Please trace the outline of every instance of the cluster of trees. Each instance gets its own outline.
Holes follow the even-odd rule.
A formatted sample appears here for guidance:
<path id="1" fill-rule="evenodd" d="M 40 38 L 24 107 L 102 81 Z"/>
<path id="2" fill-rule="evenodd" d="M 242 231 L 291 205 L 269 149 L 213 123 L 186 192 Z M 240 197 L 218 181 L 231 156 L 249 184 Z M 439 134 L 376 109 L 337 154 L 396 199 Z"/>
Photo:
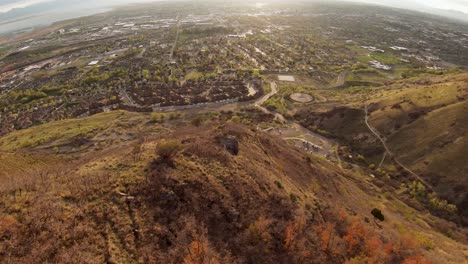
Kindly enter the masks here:
<path id="1" fill-rule="evenodd" d="M 200 38 L 209 37 L 211 38 L 217 35 L 221 35 L 223 36 L 231 32 L 228 28 L 217 26 L 212 26 L 214 27 L 201 28 L 203 27 L 190 28 L 182 30 L 180 38 L 181 36 L 182 40 L 184 38 Z"/>
<path id="2" fill-rule="evenodd" d="M 407 185 L 407 192 L 415 199 L 428 207 L 432 211 L 438 215 L 448 218 L 452 218 L 457 214 L 458 210 L 456 205 L 448 203 L 448 202 L 437 197 L 435 193 L 427 190 L 425 186 L 419 181 L 413 181 Z"/>
<path id="3" fill-rule="evenodd" d="M 12 91 L 10 94 L 10 96 L 15 100 L 13 101 L 23 103 L 28 103 L 34 100 L 35 100 L 47 97 L 47 95 L 45 92 L 41 91 L 40 91 L 29 89 L 22 91 Z"/>
<path id="4" fill-rule="evenodd" d="M 98 68 L 97 67 L 94 67 L 87 73 L 86 77 L 82 79 L 82 83 L 86 84 L 87 85 L 91 85 L 95 83 L 103 82 L 109 79 L 110 78 L 110 74 L 106 73 L 100 73 Z"/>
<path id="5" fill-rule="evenodd" d="M 39 90 L 31 89 L 22 90 L 16 91 L 18 90 L 13 90 L 2 97 L 2 101 L 7 100 L 11 100 L 16 103 L 26 104 L 36 100 L 48 97 L 50 95 L 60 95 L 66 92 L 66 87 L 47 85 L 43 85 Z"/>

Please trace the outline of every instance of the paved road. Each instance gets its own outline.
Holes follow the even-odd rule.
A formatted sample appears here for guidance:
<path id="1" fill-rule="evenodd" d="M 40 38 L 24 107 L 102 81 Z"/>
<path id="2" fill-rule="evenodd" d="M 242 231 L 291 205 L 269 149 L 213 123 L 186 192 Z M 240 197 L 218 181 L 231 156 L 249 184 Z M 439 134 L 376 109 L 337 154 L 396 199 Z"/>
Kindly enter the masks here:
<path id="1" fill-rule="evenodd" d="M 270 84 L 271 88 L 271 92 L 267 94 L 255 102 L 255 106 L 261 110 L 265 113 L 274 115 L 277 118 L 281 121 L 285 123 L 289 122 L 284 118 L 284 116 L 279 113 L 275 112 L 273 112 L 262 106 L 267 100 L 278 92 L 277 85 L 275 82 L 271 82 Z"/>
<path id="2" fill-rule="evenodd" d="M 261 105 L 267 101 L 270 97 L 274 95 L 278 92 L 276 83 L 275 82 L 271 82 L 270 85 L 271 89 L 270 93 L 269 93 L 265 95 L 261 98 L 259 99 L 255 102 L 255 106 L 261 108 L 265 109 L 268 113 L 269 111 L 262 107 Z"/>
<path id="3" fill-rule="evenodd" d="M 118 91 L 119 91 L 120 98 L 123 99 L 124 103 L 130 106 L 138 107 L 142 107 L 140 105 L 135 102 L 134 101 L 128 94 L 127 92 L 124 88 L 120 87 Z"/>
<path id="4" fill-rule="evenodd" d="M 179 37 L 180 21 L 180 17 L 178 14 L 177 18 L 176 33 L 176 37 L 172 48 L 170 54 L 169 58 L 170 62 L 173 60 L 173 56 L 175 49 L 176 48 Z"/>
<path id="5" fill-rule="evenodd" d="M 255 102 L 255 106 L 265 113 L 272 114 L 279 120 L 289 126 L 289 128 L 282 129 L 276 130 L 271 131 L 276 132 L 282 137 L 286 139 L 298 138 L 298 141 L 302 143 L 304 141 L 308 142 L 312 144 L 320 146 L 322 149 L 319 153 L 325 155 L 333 153 L 336 143 L 333 141 L 327 138 L 317 134 L 309 130 L 298 123 L 293 121 L 287 120 L 282 114 L 268 110 L 268 109 L 262 106 L 270 97 L 274 96 L 278 91 L 276 82 L 271 82 L 271 92 L 259 99 Z M 299 138 L 303 137 L 304 139 Z"/>
<path id="6" fill-rule="evenodd" d="M 341 72 L 337 78 L 337 79 L 336 83 L 330 86 L 330 88 L 335 88 L 343 86 L 345 84 L 345 80 L 346 76 L 349 72 L 349 70 L 344 70 L 346 71 Z"/>
<path id="7" fill-rule="evenodd" d="M 138 58 L 143 58 L 144 55 L 146 51 L 146 48 L 143 48 L 141 52 L 135 57 Z"/>

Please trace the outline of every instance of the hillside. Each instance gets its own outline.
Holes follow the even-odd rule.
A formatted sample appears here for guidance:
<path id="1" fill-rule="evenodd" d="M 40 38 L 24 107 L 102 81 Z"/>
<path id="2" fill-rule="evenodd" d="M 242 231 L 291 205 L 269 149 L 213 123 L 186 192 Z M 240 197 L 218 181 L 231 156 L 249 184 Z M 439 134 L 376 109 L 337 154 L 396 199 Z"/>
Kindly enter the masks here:
<path id="1" fill-rule="evenodd" d="M 2 172 L 0 180 L 0 262 L 13 263 L 48 262 L 73 263 L 282 263 L 421 263 L 462 263 L 465 259 L 464 231 L 451 223 L 433 216 L 420 206 L 409 206 L 394 193 L 380 187 L 379 181 L 368 176 L 368 169 L 359 167 L 346 169 L 327 159 L 309 154 L 279 138 L 256 129 L 254 124 L 272 121 L 272 117 L 253 110 L 238 113 L 207 113 L 196 116 L 175 116 L 162 122 L 160 116 L 123 112 L 105 113 L 82 119 L 59 121 L 8 134 L 0 139 L 0 161 Z M 370 212 L 379 208 L 384 216 L 384 221 L 377 220 Z M 242 123 L 230 121 L 234 114 L 242 117 Z"/>
<path id="2" fill-rule="evenodd" d="M 364 106 L 368 104 L 369 116 L 369 124 L 382 136 L 390 150 L 397 159 L 429 182 L 442 197 L 449 200 L 458 205 L 462 213 L 466 218 L 468 178 L 462 176 L 468 175 L 468 169 L 465 157 L 468 156 L 467 140 L 468 122 L 466 113 L 468 108 L 468 73 L 437 76 L 425 76 L 396 82 L 391 85 L 375 88 L 367 95 L 370 101 L 355 100 L 347 104 L 322 110 L 322 112 L 312 112 L 306 109 L 295 116 L 306 126 L 313 127 L 323 130 L 340 139 L 377 166 L 381 162 L 385 150 L 378 138 L 371 132 L 365 123 L 365 115 Z M 393 163 L 387 158 L 383 164 L 392 167 Z"/>

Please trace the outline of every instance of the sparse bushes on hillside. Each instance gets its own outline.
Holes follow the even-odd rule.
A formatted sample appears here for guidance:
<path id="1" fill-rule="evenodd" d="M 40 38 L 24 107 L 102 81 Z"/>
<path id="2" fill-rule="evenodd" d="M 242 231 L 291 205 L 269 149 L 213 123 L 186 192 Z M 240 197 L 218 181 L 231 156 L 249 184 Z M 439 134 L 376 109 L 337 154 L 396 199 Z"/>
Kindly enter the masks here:
<path id="1" fill-rule="evenodd" d="M 326 168 L 321 166 L 310 167 L 295 150 L 263 133 L 252 131 L 238 123 L 218 124 L 217 126 L 188 127 L 162 136 L 167 138 L 142 140 L 101 152 L 92 152 L 52 173 L 46 170 L 14 178 L 9 185 L 0 184 L 0 262 L 23 263 L 61 263 L 69 261 L 80 263 L 218 263 L 399 263 L 424 260 L 421 242 L 412 236 L 404 237 L 385 230 L 376 230 L 372 224 L 364 223 L 361 216 L 352 216 L 344 211 L 337 212 L 330 207 L 330 200 L 314 200 L 293 186 L 309 183 L 310 175 L 322 186 L 322 177 L 335 183 Z M 155 144 L 160 166 L 135 166 L 130 156 L 144 151 Z M 216 139 L 220 134 L 236 138 L 242 142 L 242 152 L 233 159 Z M 220 165 L 220 157 L 236 160 Z M 177 157 L 177 166 L 163 166 L 162 162 L 173 163 Z M 134 159 L 139 160 L 151 154 L 151 150 Z M 323 198 L 322 193 L 318 192 L 316 197 Z"/>
<path id="2" fill-rule="evenodd" d="M 196 138 L 187 144 L 185 148 L 184 153 L 197 156 L 197 157 L 207 161 L 218 161 L 225 164 L 229 161 L 229 154 L 220 146 L 213 145 L 212 141 L 216 139 Z"/>
<path id="3" fill-rule="evenodd" d="M 356 216 L 351 216 L 344 212 L 326 211 L 326 223 L 310 223 L 301 213 L 285 227 L 285 236 L 284 247 L 295 263 L 307 263 L 311 262 L 324 263 L 332 262 L 343 263 L 400 263 L 406 259 L 412 260 L 415 257 L 420 256 L 421 263 L 432 263 L 421 255 L 422 248 L 418 241 L 410 237 L 392 238 L 384 238 Z"/>

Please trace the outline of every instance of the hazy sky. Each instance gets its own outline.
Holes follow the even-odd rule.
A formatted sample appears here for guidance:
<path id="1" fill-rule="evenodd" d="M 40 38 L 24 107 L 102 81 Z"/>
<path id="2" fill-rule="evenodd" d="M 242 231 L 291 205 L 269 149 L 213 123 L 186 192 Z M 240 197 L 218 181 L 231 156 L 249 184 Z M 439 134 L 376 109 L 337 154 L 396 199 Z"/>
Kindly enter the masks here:
<path id="1" fill-rule="evenodd" d="M 349 0 L 347 1 L 363 2 L 379 4 L 409 8 L 410 9 L 414 9 L 418 10 L 418 7 L 425 7 L 441 9 L 458 11 L 463 12 L 468 14 L 468 0 Z"/>
<path id="2" fill-rule="evenodd" d="M 48 1 L 49 0 L 0 0 L 0 12 L 2 12 L 2 13 L 10 11 L 15 8 L 22 8 L 30 6 L 36 4 Z"/>
<path id="3" fill-rule="evenodd" d="M 429 7 L 443 9 L 447 9 L 459 11 L 463 12 L 468 14 L 468 0 L 346 0 L 349 1 L 358 1 L 362 2 L 373 3 L 417 9 L 420 7 Z M 44 2 L 51 2 L 56 0 L 0 0 L 0 13 L 4 13 L 10 11 L 15 8 L 22 8 L 30 6 L 36 4 Z M 100 3 L 105 4 L 109 3 L 110 4 L 117 3 L 119 4 L 124 3 L 145 2 L 149 2 L 152 0 L 99 0 Z"/>
<path id="4" fill-rule="evenodd" d="M 0 0 L 0 13 L 3 13 L 11 11 L 12 9 L 19 8 L 23 8 L 37 4 L 47 2 L 53 2 L 58 0 Z M 109 5 L 116 4 L 128 3 L 143 2 L 147 2 L 156 1 L 154 0 L 96 0 L 95 3 L 97 2 L 100 4 L 104 5 L 109 4 Z M 86 3 L 86 0 L 82 1 Z"/>

